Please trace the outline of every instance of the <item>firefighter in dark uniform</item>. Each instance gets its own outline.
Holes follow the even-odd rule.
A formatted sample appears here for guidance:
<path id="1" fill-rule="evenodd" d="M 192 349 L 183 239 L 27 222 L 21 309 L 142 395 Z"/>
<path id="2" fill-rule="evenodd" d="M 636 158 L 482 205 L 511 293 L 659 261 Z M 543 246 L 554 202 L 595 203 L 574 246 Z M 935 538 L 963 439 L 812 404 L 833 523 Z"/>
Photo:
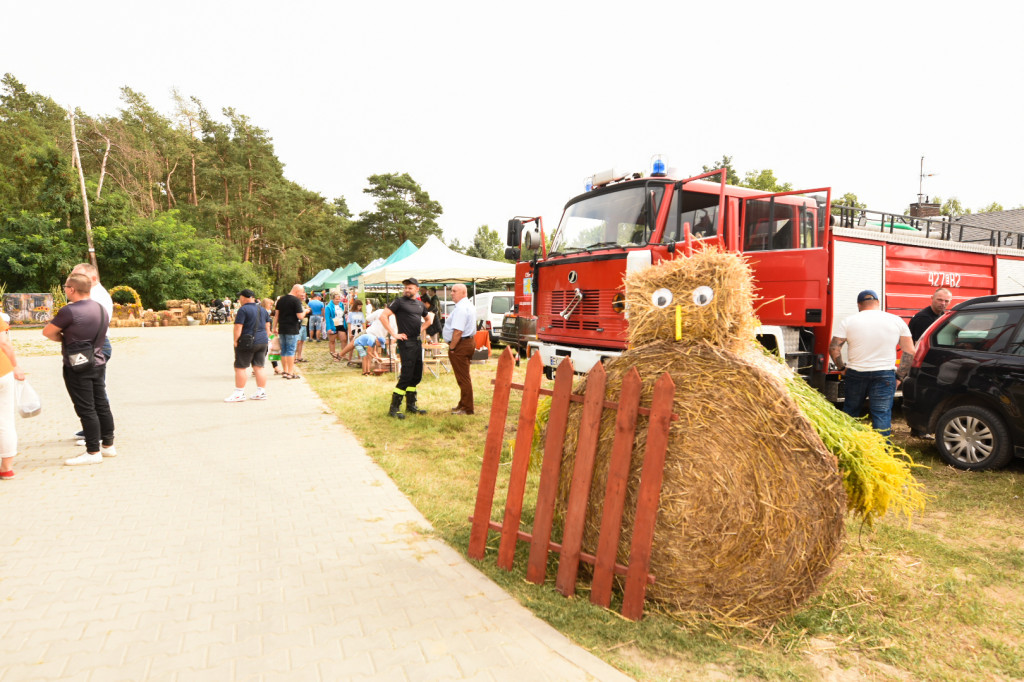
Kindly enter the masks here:
<path id="1" fill-rule="evenodd" d="M 404 420 L 401 408 L 403 396 L 406 400 L 406 411 L 413 414 L 425 414 L 427 411 L 417 408 L 417 387 L 421 380 L 423 371 L 422 350 L 420 336 L 423 326 L 425 311 L 423 304 L 418 297 L 419 284 L 416 278 L 403 279 L 404 293 L 383 310 L 380 321 L 387 331 L 397 339 L 397 349 L 402 364 L 399 379 L 393 393 L 389 416 Z M 391 317 L 394 317 L 397 332 L 392 327 Z"/>

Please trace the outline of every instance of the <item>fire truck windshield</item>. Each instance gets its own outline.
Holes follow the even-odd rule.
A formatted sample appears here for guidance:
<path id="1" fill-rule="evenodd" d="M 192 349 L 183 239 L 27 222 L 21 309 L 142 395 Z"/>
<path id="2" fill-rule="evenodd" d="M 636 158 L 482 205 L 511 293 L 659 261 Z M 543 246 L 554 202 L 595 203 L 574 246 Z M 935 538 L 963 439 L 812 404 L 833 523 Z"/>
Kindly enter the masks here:
<path id="1" fill-rule="evenodd" d="M 649 190 L 655 193 L 654 207 L 659 207 L 665 186 L 657 185 L 648 187 L 640 186 L 627 187 L 620 190 L 593 195 L 571 204 L 566 208 L 553 240 L 551 250 L 552 254 L 575 252 L 597 247 L 640 246 L 648 243 L 650 232 L 646 210 L 645 192 Z"/>

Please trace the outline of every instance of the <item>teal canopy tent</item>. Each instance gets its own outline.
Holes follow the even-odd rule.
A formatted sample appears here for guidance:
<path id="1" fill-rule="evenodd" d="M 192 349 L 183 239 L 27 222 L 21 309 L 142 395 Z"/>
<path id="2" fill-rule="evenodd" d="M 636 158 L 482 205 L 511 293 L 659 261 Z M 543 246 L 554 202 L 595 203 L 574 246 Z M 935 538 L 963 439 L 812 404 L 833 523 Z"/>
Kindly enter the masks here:
<path id="1" fill-rule="evenodd" d="M 324 280 L 334 272 L 330 269 L 324 269 L 311 279 L 302 285 L 307 290 L 321 287 Z"/>
<path id="2" fill-rule="evenodd" d="M 338 288 L 347 287 L 349 275 L 358 274 L 362 269 L 358 263 L 350 263 L 349 265 L 339 268 L 331 273 L 319 286 L 328 290 Z"/>

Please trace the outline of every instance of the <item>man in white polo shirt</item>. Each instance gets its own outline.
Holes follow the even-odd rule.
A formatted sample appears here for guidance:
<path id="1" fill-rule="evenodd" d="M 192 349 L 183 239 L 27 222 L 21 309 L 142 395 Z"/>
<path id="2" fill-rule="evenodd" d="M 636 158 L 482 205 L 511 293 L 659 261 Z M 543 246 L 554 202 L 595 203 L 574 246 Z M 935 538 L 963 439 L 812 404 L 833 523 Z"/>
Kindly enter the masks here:
<path id="1" fill-rule="evenodd" d="M 465 284 L 454 284 L 451 295 L 457 304 L 446 321 L 442 334 L 444 339 L 449 345 L 449 361 L 460 390 L 460 400 L 458 405 L 450 411 L 453 415 L 474 415 L 474 400 L 472 382 L 470 372 L 470 363 L 475 349 L 474 336 L 476 329 L 476 310 L 467 297 L 468 292 Z"/>
<path id="2" fill-rule="evenodd" d="M 898 345 L 904 353 L 914 354 L 915 348 L 908 326 L 900 317 L 881 311 L 879 296 L 872 290 L 863 290 L 857 296 L 858 312 L 844 319 L 836 325 L 829 349 L 830 356 L 838 369 L 844 372 L 845 396 L 844 412 L 854 417 L 860 417 L 866 397 L 870 399 L 869 409 L 873 428 L 887 437 L 891 436 L 891 414 L 897 384 L 896 369 L 896 349 Z M 849 343 L 845 365 L 841 353 L 842 345 Z"/>

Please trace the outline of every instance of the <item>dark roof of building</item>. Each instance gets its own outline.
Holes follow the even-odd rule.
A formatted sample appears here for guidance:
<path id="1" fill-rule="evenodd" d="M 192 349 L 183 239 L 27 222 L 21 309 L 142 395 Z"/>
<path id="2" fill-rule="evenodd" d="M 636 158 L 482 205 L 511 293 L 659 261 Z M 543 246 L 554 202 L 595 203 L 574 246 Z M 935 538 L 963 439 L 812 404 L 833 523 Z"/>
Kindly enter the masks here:
<path id="1" fill-rule="evenodd" d="M 1024 235 L 1024 208 L 1004 211 L 964 215 L 952 220 L 953 228 L 953 238 L 959 241 L 977 243 L 988 243 L 995 246 L 1011 246 L 1018 242 L 1017 235 Z"/>

